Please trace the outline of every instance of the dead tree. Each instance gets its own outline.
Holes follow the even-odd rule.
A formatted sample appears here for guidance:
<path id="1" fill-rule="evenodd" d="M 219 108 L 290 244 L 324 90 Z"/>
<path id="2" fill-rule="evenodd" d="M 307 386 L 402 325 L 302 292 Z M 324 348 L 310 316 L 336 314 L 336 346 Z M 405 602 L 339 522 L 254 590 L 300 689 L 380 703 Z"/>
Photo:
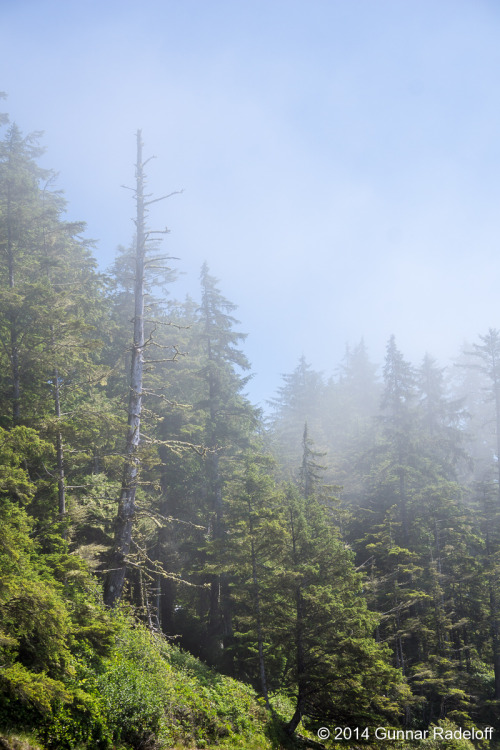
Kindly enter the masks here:
<path id="1" fill-rule="evenodd" d="M 145 227 L 144 164 L 142 158 L 142 146 L 141 131 L 137 130 L 137 141 L 136 184 L 135 190 L 136 212 L 136 229 L 133 340 L 131 352 L 130 386 L 125 461 L 117 516 L 115 522 L 115 535 L 109 568 L 104 583 L 104 603 L 112 608 L 121 598 L 127 569 L 127 557 L 130 551 L 133 522 L 136 510 L 135 499 L 140 467 L 140 457 L 139 453 L 143 387 L 144 351 L 145 344 L 144 327 L 145 263 L 147 237 Z"/>

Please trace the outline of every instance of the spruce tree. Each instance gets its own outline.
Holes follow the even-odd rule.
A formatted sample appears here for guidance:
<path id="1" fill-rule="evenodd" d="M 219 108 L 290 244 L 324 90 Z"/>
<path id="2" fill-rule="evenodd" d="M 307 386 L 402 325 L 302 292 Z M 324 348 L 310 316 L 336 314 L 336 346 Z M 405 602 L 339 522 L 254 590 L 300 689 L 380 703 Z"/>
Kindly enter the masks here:
<path id="1" fill-rule="evenodd" d="M 480 336 L 481 344 L 474 344 L 471 354 L 475 357 L 477 362 L 475 366 L 488 380 L 489 386 L 486 392 L 486 400 L 492 404 L 491 409 L 490 423 L 493 427 L 495 451 L 492 463 L 495 465 L 497 502 L 494 514 L 491 517 L 491 525 L 487 531 L 486 545 L 490 610 L 490 621 L 492 645 L 492 659 L 495 678 L 494 691 L 494 700 L 500 700 L 500 567 L 498 561 L 500 546 L 500 534 L 498 530 L 500 515 L 500 331 L 493 329 L 489 329 L 488 334 Z"/>
<path id="2" fill-rule="evenodd" d="M 270 421 L 270 437 L 272 449 L 277 458 L 283 478 L 289 480 L 293 478 L 302 457 L 302 435 L 305 422 L 314 436 L 317 443 L 323 445 L 325 441 L 323 422 L 325 387 L 322 375 L 314 371 L 303 355 L 293 373 L 283 375 L 283 384 L 278 390 L 277 396 L 270 401 L 273 411 Z"/>
<path id="3" fill-rule="evenodd" d="M 394 721 L 401 709 L 400 698 L 405 692 L 400 675 L 387 664 L 387 652 L 372 639 L 377 617 L 369 612 L 361 595 L 362 577 L 355 572 L 350 552 L 340 540 L 328 520 L 326 510 L 313 495 L 306 499 L 291 486 L 286 495 L 287 537 L 286 552 L 281 579 L 282 591 L 280 603 L 276 608 L 277 627 L 289 653 L 286 682 L 290 691 L 295 694 L 295 710 L 287 726 L 289 732 L 294 733 L 303 715 L 316 722 L 334 721 L 339 725 L 368 724 L 384 715 Z M 385 705 L 373 699 L 387 689 Z"/>
<path id="4" fill-rule="evenodd" d="M 33 355 L 37 350 L 40 339 L 40 330 L 37 322 L 40 315 L 38 285 L 43 248 L 44 214 L 47 201 L 43 201 L 43 185 L 50 179 L 50 173 L 38 167 L 37 160 L 43 152 L 38 143 L 40 134 L 36 133 L 23 137 L 18 127 L 12 124 L 0 145 L 0 307 L 2 311 L 0 326 L 1 355 L 4 359 L 2 397 L 10 402 L 11 424 L 20 424 L 23 412 L 26 418 L 27 405 L 23 387 L 28 384 L 33 373 Z M 52 194 L 52 202 L 57 198 Z"/>
<path id="5" fill-rule="evenodd" d="M 256 424 L 256 413 L 242 392 L 249 377 L 242 374 L 250 368 L 246 355 L 237 347 L 247 336 L 234 330 L 234 326 L 239 322 L 230 314 L 236 309 L 235 305 L 222 296 L 217 286 L 217 280 L 210 274 L 206 262 L 201 269 L 201 303 L 198 313 L 198 328 L 199 344 L 202 354 L 202 367 L 200 371 L 201 398 L 196 405 L 204 414 L 204 444 L 207 450 L 205 462 L 206 473 L 204 490 L 208 515 L 208 539 L 224 554 L 226 528 L 224 520 L 225 507 L 224 486 L 231 474 L 230 464 L 248 447 L 251 433 Z M 232 638 L 231 608 L 227 574 L 211 576 L 208 633 L 212 653 L 225 648 Z"/>
<path id="6" fill-rule="evenodd" d="M 0 395 L 4 424 L 11 426 L 22 422 L 37 429 L 55 445 L 55 467 L 49 461 L 44 491 L 36 494 L 37 516 L 49 536 L 55 519 L 54 484 L 57 484 L 57 502 L 59 519 L 63 522 L 66 512 L 66 473 L 74 474 L 84 468 L 88 437 L 80 419 L 83 400 L 87 398 L 96 363 L 95 354 L 100 345 L 95 327 L 105 308 L 102 284 L 89 248 L 89 242 L 83 239 L 84 223 L 64 221 L 65 201 L 60 192 L 54 189 L 54 174 L 37 166 L 37 161 L 43 151 L 38 145 L 39 133 L 24 137 L 14 124 L 8 130 L 0 146 L 0 358 L 4 375 L 0 380 Z M 88 401 L 85 406 L 87 428 L 101 420 L 89 417 Z M 71 462 L 65 460 L 64 449 L 65 440 L 71 445 Z M 77 423 L 81 433 L 76 437 Z"/>

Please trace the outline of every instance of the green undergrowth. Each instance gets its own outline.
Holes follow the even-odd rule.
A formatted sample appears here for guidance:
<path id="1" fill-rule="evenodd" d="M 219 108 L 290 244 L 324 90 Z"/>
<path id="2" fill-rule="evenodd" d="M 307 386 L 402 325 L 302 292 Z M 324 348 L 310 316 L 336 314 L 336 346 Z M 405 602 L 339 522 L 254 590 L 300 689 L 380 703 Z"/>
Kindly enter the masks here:
<path id="1" fill-rule="evenodd" d="M 185 744 L 203 748 L 213 745 L 219 747 L 270 747 L 263 733 L 267 718 L 265 710 L 250 687 L 215 672 L 190 655 L 140 627 L 122 627 L 117 635 L 115 648 L 106 662 L 106 670 L 96 677 L 95 685 L 102 698 L 104 711 L 115 738 L 134 748 L 142 746 L 164 748 Z"/>
<path id="2" fill-rule="evenodd" d="M 110 613 L 103 610 L 93 626 L 87 625 L 86 638 L 73 643 L 68 651 L 66 669 L 55 679 L 44 672 L 34 672 L 18 661 L 2 672 L 0 715 L 4 733 L 0 733 L 0 748 L 12 750 L 165 750 L 172 748 L 267 750 L 273 746 L 267 735 L 268 718 L 264 706 L 250 687 L 214 671 L 160 636 L 153 635 L 126 613 Z M 100 639 L 101 648 L 92 645 L 92 638 Z"/>
<path id="3" fill-rule="evenodd" d="M 0 429 L 0 750 L 166 750 L 170 748 L 243 748 L 265 750 L 272 746 L 266 735 L 268 716 L 252 688 L 216 673 L 160 636 L 151 634 L 124 606 L 112 611 L 102 605 L 100 589 L 81 557 L 69 553 L 65 541 L 51 527 L 42 534 L 22 504 L 31 501 L 34 488 L 22 466 L 26 454 L 36 448 L 42 456 L 46 446 L 28 428 L 17 428 L 8 433 Z M 9 496 L 15 492 L 16 502 Z"/>

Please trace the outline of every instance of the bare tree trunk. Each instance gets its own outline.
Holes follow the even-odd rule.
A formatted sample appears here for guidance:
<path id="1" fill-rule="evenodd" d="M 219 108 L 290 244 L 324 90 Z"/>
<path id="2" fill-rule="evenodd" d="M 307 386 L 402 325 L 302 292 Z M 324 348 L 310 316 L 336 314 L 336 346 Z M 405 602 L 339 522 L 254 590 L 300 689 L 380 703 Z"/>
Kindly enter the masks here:
<path id="1" fill-rule="evenodd" d="M 127 568 L 127 557 L 130 550 L 133 520 L 135 515 L 135 497 L 140 465 L 139 449 L 142 402 L 144 351 L 144 289 L 145 243 L 144 176 L 143 170 L 141 130 L 137 134 L 136 192 L 136 262 L 134 300 L 134 330 L 131 365 L 126 458 L 117 517 L 115 523 L 115 538 L 110 567 L 104 583 L 104 603 L 112 607 L 121 599 Z"/>

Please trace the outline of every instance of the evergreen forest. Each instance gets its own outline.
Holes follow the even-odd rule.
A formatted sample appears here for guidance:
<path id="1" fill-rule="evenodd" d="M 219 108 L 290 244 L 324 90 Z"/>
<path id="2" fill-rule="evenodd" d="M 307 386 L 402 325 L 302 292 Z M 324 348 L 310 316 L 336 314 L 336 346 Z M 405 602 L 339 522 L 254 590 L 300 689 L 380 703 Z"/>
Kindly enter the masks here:
<path id="1" fill-rule="evenodd" d="M 413 364 L 389 331 L 385 362 L 371 362 L 364 341 L 352 342 L 329 378 L 299 356 L 263 415 L 245 395 L 251 372 L 235 304 L 225 297 L 207 262 L 200 270 L 198 297 L 176 300 L 173 244 L 148 222 L 147 162 L 138 132 L 135 186 L 135 235 L 106 272 L 99 268 L 83 224 L 65 220 L 65 202 L 50 172 L 40 167 L 40 134 L 26 135 L 3 115 L 0 150 L 0 747 L 9 750 L 165 750 L 169 748 L 247 748 L 251 750 L 303 747 L 500 748 L 500 329 L 485 330 L 445 369 L 430 355 Z"/>

